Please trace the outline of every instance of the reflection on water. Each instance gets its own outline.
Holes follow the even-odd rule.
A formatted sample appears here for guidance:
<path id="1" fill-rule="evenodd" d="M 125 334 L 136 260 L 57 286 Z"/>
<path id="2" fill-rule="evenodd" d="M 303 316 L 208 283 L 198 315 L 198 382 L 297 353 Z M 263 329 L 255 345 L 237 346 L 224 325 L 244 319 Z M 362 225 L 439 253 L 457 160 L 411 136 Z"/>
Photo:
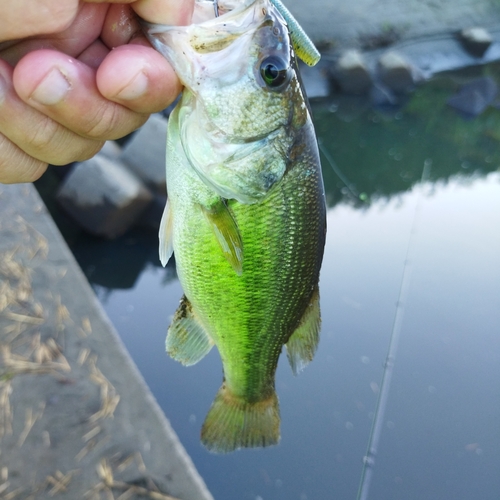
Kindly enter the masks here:
<path id="1" fill-rule="evenodd" d="M 145 244 L 141 234 L 129 235 L 129 249 L 100 250 L 97 258 L 89 240 L 73 240 L 76 254 L 138 366 L 217 500 L 315 500 L 356 498 L 381 384 L 386 356 L 398 308 L 401 314 L 399 340 L 368 499 L 375 500 L 500 499 L 500 337 L 498 327 L 500 323 L 500 111 L 492 107 L 473 120 L 465 120 L 444 103 L 460 84 L 480 72 L 498 77 L 498 68 L 488 67 L 440 78 L 420 89 L 399 109 L 372 110 L 363 102 L 337 98 L 313 105 L 318 134 L 325 152 L 323 167 L 329 205 L 328 220 L 329 230 L 321 279 L 322 336 L 316 359 L 297 379 L 292 376 L 286 362 L 279 364 L 276 383 L 283 420 L 281 445 L 272 449 L 240 451 L 228 457 L 209 454 L 199 443 L 199 426 L 220 383 L 220 361 L 215 349 L 200 363 L 187 370 L 166 356 L 163 345 L 167 326 L 182 293 L 171 267 L 164 270 L 157 266 L 155 241 Z M 109 284 L 126 268 L 135 276 L 122 279 L 135 285 L 128 289 Z M 128 253 L 120 271 L 109 272 L 119 250 Z M 404 271 L 411 270 L 404 301 L 399 300 Z M 420 182 L 425 164 L 430 169 L 428 182 Z M 333 169 L 325 157 L 336 163 Z"/>
<path id="2" fill-rule="evenodd" d="M 437 77 L 431 82 L 417 89 L 406 104 L 400 108 L 370 109 L 368 101 L 348 96 L 339 96 L 327 102 L 313 103 L 317 134 L 324 152 L 323 165 L 329 206 L 334 207 L 337 203 L 349 202 L 359 207 L 381 197 L 389 198 L 407 191 L 420 180 L 424 163 L 432 162 L 429 180 L 434 182 L 447 180 L 452 176 L 470 176 L 474 171 L 483 174 L 497 170 L 500 160 L 500 142 L 499 111 L 493 106 L 474 119 L 463 119 L 446 103 L 462 84 L 483 74 L 492 74 L 500 83 L 500 66 L 492 65 L 486 68 L 472 68 L 455 74 Z"/>

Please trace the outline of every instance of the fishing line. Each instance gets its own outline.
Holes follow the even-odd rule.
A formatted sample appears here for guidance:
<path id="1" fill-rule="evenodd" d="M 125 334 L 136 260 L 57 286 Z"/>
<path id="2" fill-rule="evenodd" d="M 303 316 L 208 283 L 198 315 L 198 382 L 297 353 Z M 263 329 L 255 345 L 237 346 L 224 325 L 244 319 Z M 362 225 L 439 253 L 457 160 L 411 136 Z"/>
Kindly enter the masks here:
<path id="1" fill-rule="evenodd" d="M 353 183 L 350 183 L 349 181 L 342 172 L 332 157 L 329 152 L 323 145 L 322 140 L 318 137 L 317 141 L 319 149 L 327 161 L 334 172 L 344 184 L 354 198 L 359 199 L 359 194 L 356 189 Z"/>
<path id="2" fill-rule="evenodd" d="M 404 313 L 405 302 L 408 294 L 412 268 L 410 259 L 417 228 L 421 202 L 421 192 L 417 198 L 407 249 L 395 315 L 381 382 L 373 421 L 366 453 L 363 459 L 363 468 L 356 500 L 367 500 L 374 469 L 375 459 L 378 449 L 389 393 L 401 330 Z M 422 184 L 428 180 L 432 161 L 427 159 L 424 163 L 420 184 Z"/>

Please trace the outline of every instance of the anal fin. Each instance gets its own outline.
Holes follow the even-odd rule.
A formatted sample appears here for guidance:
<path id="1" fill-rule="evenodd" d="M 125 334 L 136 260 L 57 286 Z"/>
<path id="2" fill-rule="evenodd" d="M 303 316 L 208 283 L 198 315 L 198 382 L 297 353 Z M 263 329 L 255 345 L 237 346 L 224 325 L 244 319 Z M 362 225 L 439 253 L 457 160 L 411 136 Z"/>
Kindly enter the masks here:
<path id="1" fill-rule="evenodd" d="M 212 229 L 222 251 L 225 257 L 238 275 L 242 274 L 243 246 L 241 236 L 237 224 L 224 201 L 221 199 L 209 208 L 202 206 L 203 212 Z"/>
<path id="2" fill-rule="evenodd" d="M 318 286 L 315 288 L 309 304 L 304 314 L 298 327 L 291 336 L 286 344 L 287 356 L 294 375 L 298 375 L 313 358 L 319 342 L 319 334 L 321 323 Z"/>
<path id="3" fill-rule="evenodd" d="M 168 331 L 166 342 L 166 351 L 172 358 L 187 366 L 195 364 L 205 356 L 215 344 L 206 332 L 204 328 L 196 318 L 193 312 L 191 304 L 187 298 L 183 296 Z"/>

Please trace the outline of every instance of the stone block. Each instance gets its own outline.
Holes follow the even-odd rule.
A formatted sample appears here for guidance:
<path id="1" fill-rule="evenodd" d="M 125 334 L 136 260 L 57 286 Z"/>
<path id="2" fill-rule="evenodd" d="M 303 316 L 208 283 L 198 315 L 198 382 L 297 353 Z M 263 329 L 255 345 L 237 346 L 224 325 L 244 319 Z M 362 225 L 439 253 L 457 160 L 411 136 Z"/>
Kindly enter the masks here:
<path id="1" fill-rule="evenodd" d="M 160 193 L 166 193 L 165 154 L 166 148 L 167 121 L 161 114 L 154 114 L 149 119 L 124 147 L 120 158 L 131 170 L 138 177 L 150 188 Z"/>
<path id="2" fill-rule="evenodd" d="M 118 143 L 115 141 L 106 141 L 103 146 L 101 150 L 99 152 L 100 155 L 113 160 L 118 159 L 122 152 L 122 150 Z"/>
<path id="3" fill-rule="evenodd" d="M 403 93 L 412 89 L 415 85 L 415 70 L 410 62 L 405 57 L 394 51 L 388 51 L 379 58 L 378 65 L 378 72 L 381 82 L 396 93 Z"/>
<path id="4" fill-rule="evenodd" d="M 152 202 L 148 205 L 147 209 L 143 212 L 137 222 L 137 225 L 142 227 L 151 229 L 158 233 L 158 231 L 166 203 L 167 199 L 165 195 L 155 194 Z"/>
<path id="5" fill-rule="evenodd" d="M 482 113 L 489 105 L 493 104 L 499 89 L 497 84 L 493 78 L 489 77 L 480 77 L 462 86 L 458 92 L 448 99 L 447 104 L 469 117 L 475 117 Z"/>
<path id="6" fill-rule="evenodd" d="M 128 229 L 134 225 L 153 198 L 151 193 L 138 178 L 117 161 L 113 161 L 99 154 L 93 158 L 84 162 L 76 164 L 70 174 L 65 178 L 58 191 L 56 198 L 65 211 L 84 229 L 90 233 L 112 239 L 124 234 Z"/>
<path id="7" fill-rule="evenodd" d="M 469 53 L 477 57 L 482 57 L 493 42 L 493 39 L 491 35 L 486 29 L 479 27 L 471 27 L 473 28 L 468 28 L 461 31 L 459 36 L 464 46 Z"/>
<path id="8" fill-rule="evenodd" d="M 342 91 L 349 94 L 363 94 L 368 91 L 372 84 L 372 79 L 370 73 L 363 56 L 358 50 L 347 50 L 339 58 L 334 69 L 333 76 L 339 85 Z"/>

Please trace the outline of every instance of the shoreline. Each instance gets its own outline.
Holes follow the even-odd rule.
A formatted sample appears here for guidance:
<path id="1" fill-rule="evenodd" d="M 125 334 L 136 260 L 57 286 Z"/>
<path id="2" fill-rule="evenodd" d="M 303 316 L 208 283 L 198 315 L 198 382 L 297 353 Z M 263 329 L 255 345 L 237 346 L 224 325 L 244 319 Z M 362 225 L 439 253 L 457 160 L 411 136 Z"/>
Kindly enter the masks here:
<path id="1" fill-rule="evenodd" d="M 55 498 L 71 500 L 78 498 L 99 498 L 101 493 L 130 494 L 127 498 L 138 499 L 154 493 L 156 498 L 167 500 L 214 500 L 122 343 L 32 184 L 0 186 L 0 339 L 0 495 L 8 499 Z"/>
<path id="2" fill-rule="evenodd" d="M 427 37 L 445 33 L 453 33 L 472 26 L 480 25 L 488 29 L 500 26 L 500 0 L 408 0 L 403 3 L 397 0 L 356 0 L 352 2 L 344 2 L 340 0 L 311 0 L 305 10 L 301 0 L 289 0 L 285 2 L 302 27 L 315 43 L 331 45 L 333 49 L 360 48 L 361 42 L 372 37 L 379 37 L 394 32 L 400 40 L 417 37 Z"/>

